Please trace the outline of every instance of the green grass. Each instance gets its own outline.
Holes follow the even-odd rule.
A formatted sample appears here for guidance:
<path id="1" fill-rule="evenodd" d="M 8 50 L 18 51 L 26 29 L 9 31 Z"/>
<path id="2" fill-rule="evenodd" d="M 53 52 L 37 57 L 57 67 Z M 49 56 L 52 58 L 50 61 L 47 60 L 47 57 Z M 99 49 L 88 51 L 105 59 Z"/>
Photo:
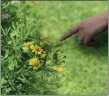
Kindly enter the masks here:
<path id="1" fill-rule="evenodd" d="M 36 17 L 37 18 L 35 14 L 39 13 L 37 14 L 42 17 L 40 19 L 42 26 L 39 30 L 40 30 L 41 37 L 42 36 L 49 39 L 50 41 L 59 43 L 60 44 L 59 48 L 63 50 L 65 55 L 67 56 L 65 64 L 64 64 L 66 68 L 67 68 L 69 72 L 67 74 L 63 75 L 59 74 L 58 76 L 59 76 L 58 82 L 61 86 L 60 85 L 58 88 L 52 87 L 55 88 L 51 90 L 55 91 L 55 94 L 107 94 L 108 92 L 108 57 L 107 36 L 107 32 L 96 38 L 99 42 L 99 46 L 95 47 L 97 48 L 83 46 L 79 45 L 75 39 L 75 37 L 70 38 L 62 42 L 58 40 L 61 35 L 62 35 L 75 25 L 75 24 L 88 17 L 92 16 L 105 10 L 109 7 L 107 1 L 95 1 L 78 1 L 80 2 L 74 1 L 49 1 L 43 2 L 45 1 L 38 1 L 38 2 L 34 4 L 29 2 L 30 6 L 25 6 L 28 8 L 25 8 L 21 5 L 17 5 L 19 6 L 19 10 L 17 12 L 17 16 L 21 15 L 24 11 L 26 13 L 24 19 L 27 15 L 31 20 L 35 21 Z M 31 23 L 30 22 L 30 26 L 32 26 L 36 25 Z M 32 27 L 30 28 L 30 32 L 31 34 L 31 29 Z M 42 89 L 42 93 L 44 89 Z M 48 92 L 48 93 L 52 94 L 49 92 Z"/>

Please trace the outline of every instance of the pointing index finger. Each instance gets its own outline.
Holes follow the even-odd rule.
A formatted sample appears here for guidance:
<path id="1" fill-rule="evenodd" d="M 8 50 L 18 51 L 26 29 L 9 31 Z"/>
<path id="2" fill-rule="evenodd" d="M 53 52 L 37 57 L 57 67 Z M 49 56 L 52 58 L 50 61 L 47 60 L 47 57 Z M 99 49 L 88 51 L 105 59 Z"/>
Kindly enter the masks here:
<path id="1" fill-rule="evenodd" d="M 60 37 L 60 41 L 62 41 L 66 39 L 74 34 L 78 32 L 79 28 L 78 24 L 77 26 L 73 27 L 69 32 Z"/>

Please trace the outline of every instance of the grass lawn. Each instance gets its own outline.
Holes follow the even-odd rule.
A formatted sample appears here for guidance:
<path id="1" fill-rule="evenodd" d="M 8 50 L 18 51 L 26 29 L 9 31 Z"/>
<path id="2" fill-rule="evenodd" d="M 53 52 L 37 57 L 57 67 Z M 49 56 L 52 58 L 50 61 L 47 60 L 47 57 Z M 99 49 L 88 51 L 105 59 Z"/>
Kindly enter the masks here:
<path id="1" fill-rule="evenodd" d="M 38 30 L 40 30 L 40 35 L 52 42 L 59 43 L 59 48 L 63 51 L 67 58 L 66 59 L 64 66 L 67 68 L 68 72 L 64 75 L 59 74 L 58 84 L 59 82 L 60 86 L 52 90 L 57 94 L 83 94 L 81 95 L 86 94 L 84 95 L 91 94 L 107 94 L 108 92 L 108 42 L 107 31 L 102 34 L 96 37 L 99 43 L 99 45 L 93 48 L 94 47 L 89 47 L 83 46 L 78 44 L 74 36 L 66 40 L 61 42 L 57 39 L 62 35 L 75 25 L 75 24 L 88 17 L 92 16 L 105 10 L 108 9 L 108 5 L 107 1 L 36 1 L 34 4 L 29 1 L 25 4 L 30 4 L 31 6 L 32 7 L 26 6 L 28 7 L 24 10 L 23 11 L 23 6 L 17 5 L 19 6 L 19 10 L 17 11 L 17 15 L 21 14 L 26 10 L 28 10 L 28 14 L 25 15 L 25 18 L 29 13 L 29 18 L 33 20 L 34 21 L 37 17 L 34 16 L 35 13 L 37 13 L 41 16 L 40 20 L 42 24 L 42 27 Z M 30 26 L 34 26 L 31 23 Z M 44 90 L 46 89 L 41 89 Z"/>

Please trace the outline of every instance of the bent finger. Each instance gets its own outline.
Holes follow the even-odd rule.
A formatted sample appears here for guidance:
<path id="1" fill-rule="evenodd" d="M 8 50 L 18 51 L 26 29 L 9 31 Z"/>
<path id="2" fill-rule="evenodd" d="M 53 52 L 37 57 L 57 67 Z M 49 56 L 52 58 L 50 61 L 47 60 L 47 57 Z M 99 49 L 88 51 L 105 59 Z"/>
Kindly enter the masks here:
<path id="1" fill-rule="evenodd" d="M 84 45 L 88 45 L 89 41 L 90 43 L 91 37 L 88 36 L 84 38 Z"/>

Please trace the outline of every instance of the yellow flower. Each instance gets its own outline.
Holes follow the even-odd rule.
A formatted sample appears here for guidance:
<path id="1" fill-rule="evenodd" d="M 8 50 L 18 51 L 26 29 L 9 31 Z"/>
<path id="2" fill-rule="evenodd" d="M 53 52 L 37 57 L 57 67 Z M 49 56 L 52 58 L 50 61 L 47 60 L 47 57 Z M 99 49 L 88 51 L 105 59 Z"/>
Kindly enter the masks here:
<path id="1" fill-rule="evenodd" d="M 35 52 L 37 54 L 42 54 L 43 50 L 44 51 L 40 46 L 36 45 L 31 45 L 30 48 L 32 51 L 33 52 Z"/>
<path id="2" fill-rule="evenodd" d="M 33 66 L 33 69 L 38 69 L 40 66 L 40 62 L 38 58 L 33 58 L 29 60 L 29 64 Z"/>
<path id="3" fill-rule="evenodd" d="M 28 42 L 24 43 L 24 48 L 22 48 L 26 51 L 28 51 L 31 45 L 31 42 Z"/>
<path id="4" fill-rule="evenodd" d="M 35 47 L 36 49 L 35 53 L 38 54 L 42 54 L 42 53 L 44 50 L 40 47 L 36 45 Z"/>
<path id="5" fill-rule="evenodd" d="M 33 52 L 35 52 L 35 46 L 33 45 L 31 45 L 30 48 L 32 51 Z"/>
<path id="6" fill-rule="evenodd" d="M 64 67 L 60 66 L 54 66 L 51 68 L 59 72 L 65 72 L 66 70 Z"/>
<path id="7" fill-rule="evenodd" d="M 26 46 L 30 47 L 31 43 L 32 42 L 26 42 L 25 44 L 24 42 L 24 46 Z"/>
<path id="8" fill-rule="evenodd" d="M 12 43 L 11 39 L 9 42 L 8 40 L 8 45 L 11 45 Z"/>

